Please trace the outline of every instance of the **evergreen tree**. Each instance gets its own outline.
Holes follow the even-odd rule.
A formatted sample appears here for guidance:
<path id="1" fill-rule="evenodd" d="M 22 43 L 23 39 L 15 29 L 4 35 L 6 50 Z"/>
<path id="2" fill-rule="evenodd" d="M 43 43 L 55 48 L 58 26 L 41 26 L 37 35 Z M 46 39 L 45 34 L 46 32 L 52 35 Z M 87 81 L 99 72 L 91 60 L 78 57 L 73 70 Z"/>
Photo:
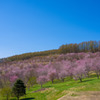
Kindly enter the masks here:
<path id="1" fill-rule="evenodd" d="M 25 95 L 26 93 L 26 88 L 22 80 L 18 79 L 15 83 L 13 87 L 13 91 L 14 95 L 18 98 L 16 99 L 19 100 L 19 97 Z"/>

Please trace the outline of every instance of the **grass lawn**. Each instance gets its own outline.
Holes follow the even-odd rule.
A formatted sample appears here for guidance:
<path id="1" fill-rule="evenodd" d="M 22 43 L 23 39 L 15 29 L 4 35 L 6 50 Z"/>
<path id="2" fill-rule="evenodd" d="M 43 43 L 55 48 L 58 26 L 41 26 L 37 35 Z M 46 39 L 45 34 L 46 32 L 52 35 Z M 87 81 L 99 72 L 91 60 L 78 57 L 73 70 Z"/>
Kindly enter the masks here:
<path id="1" fill-rule="evenodd" d="M 76 96 L 72 93 L 74 92 L 87 91 L 100 91 L 100 79 L 97 79 L 97 77 L 92 77 L 91 75 L 91 78 L 87 78 L 83 79 L 83 82 L 80 82 L 78 79 L 78 81 L 66 79 L 65 82 L 62 82 L 58 80 L 55 80 L 54 84 L 53 84 L 50 82 L 47 83 L 43 85 L 43 88 L 46 88 L 42 90 L 41 89 L 40 85 L 35 85 L 31 88 L 28 90 L 27 91 L 27 95 L 23 97 L 20 98 L 20 100 L 56 100 L 61 97 L 67 94 L 70 94 L 72 96 Z M 12 98 L 11 100 L 16 100 L 16 98 Z M 2 100 L 4 99 L 0 97 L 0 100 Z"/>

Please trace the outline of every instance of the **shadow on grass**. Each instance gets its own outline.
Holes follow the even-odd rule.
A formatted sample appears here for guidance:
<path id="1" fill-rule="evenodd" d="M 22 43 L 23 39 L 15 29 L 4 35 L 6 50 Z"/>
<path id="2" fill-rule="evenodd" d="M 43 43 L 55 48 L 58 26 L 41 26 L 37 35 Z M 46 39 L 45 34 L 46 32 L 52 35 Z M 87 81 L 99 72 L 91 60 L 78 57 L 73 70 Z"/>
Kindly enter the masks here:
<path id="1" fill-rule="evenodd" d="M 83 82 L 93 81 L 93 79 L 89 79 L 87 80 L 83 80 Z"/>
<path id="2" fill-rule="evenodd" d="M 78 83 L 82 83 L 86 82 L 93 81 L 93 79 L 87 79 L 89 80 L 84 80 L 81 82 L 79 81 Z"/>
<path id="3" fill-rule="evenodd" d="M 53 86 L 45 86 L 45 88 L 49 88 Z"/>
<path id="4" fill-rule="evenodd" d="M 22 100 L 32 100 L 36 98 L 25 98 L 23 99 L 19 99 Z"/>

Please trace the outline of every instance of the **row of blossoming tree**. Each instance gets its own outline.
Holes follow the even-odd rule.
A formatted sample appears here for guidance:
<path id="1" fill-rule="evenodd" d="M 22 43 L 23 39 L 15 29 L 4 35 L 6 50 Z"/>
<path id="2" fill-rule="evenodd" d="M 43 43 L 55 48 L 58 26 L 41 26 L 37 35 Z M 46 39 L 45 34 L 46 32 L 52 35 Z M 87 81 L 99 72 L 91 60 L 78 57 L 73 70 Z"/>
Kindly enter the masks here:
<path id="1" fill-rule="evenodd" d="M 75 79 L 73 80 L 77 80 L 79 79 L 81 83 L 82 81 L 82 79 L 86 77 L 90 77 L 91 73 L 95 73 L 97 77 L 98 78 L 99 78 L 100 72 L 100 52 L 96 52 L 98 53 L 70 53 L 61 55 L 49 56 L 46 57 L 41 59 L 41 57 L 39 60 L 39 57 L 36 59 L 33 58 L 29 60 L 17 61 L 5 63 L 1 63 L 0 66 L 0 88 L 2 88 L 6 86 L 12 87 L 14 83 L 17 79 L 20 79 L 24 81 L 24 82 L 28 89 L 29 88 L 35 84 L 37 83 L 41 85 L 41 87 L 46 82 L 51 81 L 53 83 L 55 79 L 56 79 L 60 80 L 64 82 L 65 78 L 68 77 Z"/>

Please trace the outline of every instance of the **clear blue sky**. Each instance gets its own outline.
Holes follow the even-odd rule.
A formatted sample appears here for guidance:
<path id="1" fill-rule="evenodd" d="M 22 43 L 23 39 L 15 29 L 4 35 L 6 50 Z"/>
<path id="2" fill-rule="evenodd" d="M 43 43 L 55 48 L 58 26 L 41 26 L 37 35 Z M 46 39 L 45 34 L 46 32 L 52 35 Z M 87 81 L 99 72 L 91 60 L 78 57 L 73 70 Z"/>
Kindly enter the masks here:
<path id="1" fill-rule="evenodd" d="M 100 0 L 0 0 L 0 58 L 5 57 L 11 56 L 16 54 L 20 54 L 30 52 L 47 50 L 52 49 L 56 49 L 63 44 L 70 43 L 78 43 L 83 41 L 96 40 L 100 40 Z"/>

